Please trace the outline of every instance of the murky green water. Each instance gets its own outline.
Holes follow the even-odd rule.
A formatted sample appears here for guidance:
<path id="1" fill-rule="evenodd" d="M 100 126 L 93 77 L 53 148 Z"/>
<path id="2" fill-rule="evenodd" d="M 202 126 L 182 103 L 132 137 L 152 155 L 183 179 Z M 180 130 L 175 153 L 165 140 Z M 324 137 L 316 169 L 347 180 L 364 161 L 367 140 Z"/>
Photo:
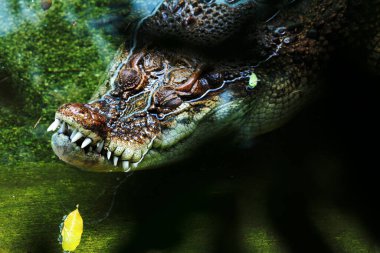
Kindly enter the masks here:
<path id="1" fill-rule="evenodd" d="M 194 155 L 192 159 L 164 168 L 136 173 L 126 179 L 124 174 L 97 174 L 80 171 L 59 161 L 50 149 L 50 134 L 45 132 L 59 104 L 76 101 L 85 102 L 99 84 L 107 65 L 124 37 L 122 33 L 127 23 L 144 15 L 151 6 L 143 3 L 131 3 L 127 1 L 54 1 L 50 10 L 42 11 L 39 1 L 1 0 L 0 5 L 0 252 L 62 252 L 57 240 L 61 219 L 78 204 L 85 224 L 82 240 L 77 252 L 282 252 L 301 250 L 308 245 L 319 252 L 378 252 L 377 229 L 371 226 L 371 198 L 363 200 L 362 196 L 372 196 L 369 188 L 356 189 L 352 185 L 359 179 L 363 187 L 367 178 L 357 177 L 349 158 L 352 151 L 342 139 L 349 130 L 340 134 L 340 127 L 349 121 L 346 114 L 334 119 L 341 106 L 332 111 L 328 106 L 333 97 L 321 102 L 280 130 L 259 139 L 254 147 L 248 150 L 232 149 L 220 149 L 217 141 L 209 148 Z M 128 19 L 118 21 L 119 15 L 127 15 Z M 352 100 L 341 98 L 340 103 Z"/>

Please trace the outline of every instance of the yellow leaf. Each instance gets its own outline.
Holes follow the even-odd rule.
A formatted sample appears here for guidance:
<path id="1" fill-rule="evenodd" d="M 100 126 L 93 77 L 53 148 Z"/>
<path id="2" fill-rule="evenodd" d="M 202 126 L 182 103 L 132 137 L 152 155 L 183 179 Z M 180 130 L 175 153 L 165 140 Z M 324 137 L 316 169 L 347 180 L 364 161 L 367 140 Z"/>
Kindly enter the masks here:
<path id="1" fill-rule="evenodd" d="M 78 209 L 78 205 L 77 204 L 77 208 L 68 215 L 64 221 L 64 224 L 61 232 L 62 240 L 62 247 L 64 251 L 74 251 L 80 243 L 82 232 L 83 234 L 83 220 L 80 214 Z"/>

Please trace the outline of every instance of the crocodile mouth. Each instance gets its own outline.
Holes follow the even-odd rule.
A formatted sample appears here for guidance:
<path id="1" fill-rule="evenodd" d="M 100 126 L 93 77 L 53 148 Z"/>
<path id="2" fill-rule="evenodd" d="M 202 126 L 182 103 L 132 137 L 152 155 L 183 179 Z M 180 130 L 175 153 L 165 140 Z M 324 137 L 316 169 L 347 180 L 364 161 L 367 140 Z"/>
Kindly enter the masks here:
<path id="1" fill-rule="evenodd" d="M 152 147 L 153 143 L 160 132 L 156 121 L 152 120 L 150 116 L 144 115 L 141 117 L 133 118 L 128 124 L 141 127 L 133 127 L 135 131 L 121 132 L 125 122 L 110 122 L 95 111 L 91 109 L 90 105 L 74 103 L 76 104 L 66 104 L 60 107 L 56 114 L 54 122 L 49 126 L 48 131 L 56 132 L 52 137 L 52 144 L 53 150 L 60 159 L 72 165 L 86 170 L 97 171 L 106 171 L 110 172 L 117 171 L 126 172 L 137 169 Z"/>
<path id="2" fill-rule="evenodd" d="M 56 119 L 52 125 L 58 125 L 57 130 L 53 135 L 51 141 L 53 150 L 60 159 L 72 165 L 86 170 L 116 172 L 116 171 L 125 172 L 132 170 L 138 169 L 139 165 L 148 153 L 152 146 L 154 139 L 144 148 L 139 150 L 128 156 L 126 151 L 124 155 L 118 156 L 105 148 L 106 140 L 101 139 L 96 142 L 87 136 L 93 136 L 93 132 L 87 135 L 83 134 L 84 130 L 79 130 L 63 121 Z M 55 131 L 51 127 L 49 130 Z"/>

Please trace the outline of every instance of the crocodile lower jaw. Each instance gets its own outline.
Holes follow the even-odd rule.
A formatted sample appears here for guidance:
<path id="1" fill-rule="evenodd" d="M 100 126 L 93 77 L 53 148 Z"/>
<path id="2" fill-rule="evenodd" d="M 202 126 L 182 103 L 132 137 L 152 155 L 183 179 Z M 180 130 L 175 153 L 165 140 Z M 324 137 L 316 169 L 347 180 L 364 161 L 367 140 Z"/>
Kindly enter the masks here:
<path id="1" fill-rule="evenodd" d="M 129 159 L 123 156 L 117 156 L 112 152 L 106 149 L 105 146 L 106 140 L 94 137 L 85 130 L 76 128 L 64 121 L 57 118 L 48 129 L 48 131 L 57 131 L 52 137 L 52 146 L 55 153 L 60 159 L 72 165 L 86 170 L 102 172 L 126 172 L 138 169 L 140 164 L 144 158 L 146 154 L 150 151 L 153 141 L 143 150 L 139 150 L 140 155 L 136 159 L 135 155 L 129 156 Z"/>

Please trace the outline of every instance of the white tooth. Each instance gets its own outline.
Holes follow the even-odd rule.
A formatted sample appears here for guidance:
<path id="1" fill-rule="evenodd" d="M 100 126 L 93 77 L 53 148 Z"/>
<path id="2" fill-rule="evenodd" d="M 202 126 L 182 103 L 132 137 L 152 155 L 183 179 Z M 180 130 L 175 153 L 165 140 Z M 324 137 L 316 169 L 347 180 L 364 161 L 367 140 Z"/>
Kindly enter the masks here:
<path id="1" fill-rule="evenodd" d="M 75 142 L 84 136 L 83 134 L 78 131 L 72 139 L 71 142 L 74 143 Z"/>
<path id="2" fill-rule="evenodd" d="M 107 153 L 107 159 L 110 160 L 112 153 L 112 152 L 108 150 Z"/>
<path id="3" fill-rule="evenodd" d="M 113 162 L 114 166 L 117 166 L 117 164 L 119 157 L 115 156 L 113 158 Z"/>
<path id="4" fill-rule="evenodd" d="M 101 141 L 97 143 L 97 148 L 96 150 L 99 154 L 101 152 L 104 144 L 104 140 Z"/>
<path id="5" fill-rule="evenodd" d="M 59 119 L 55 119 L 55 121 L 48 127 L 47 132 L 54 131 L 57 129 L 60 124 L 60 120 Z"/>
<path id="6" fill-rule="evenodd" d="M 81 146 L 81 148 L 84 148 L 89 145 L 92 141 L 90 138 L 86 138 L 83 142 Z"/>
<path id="7" fill-rule="evenodd" d="M 71 141 L 72 140 L 74 136 L 75 136 L 78 131 L 79 130 L 74 129 L 71 135 L 70 136 Z"/>
<path id="8" fill-rule="evenodd" d="M 122 166 L 124 170 L 124 172 L 128 172 L 130 169 L 129 165 L 129 161 L 122 161 Z"/>
<path id="9" fill-rule="evenodd" d="M 131 164 L 133 168 L 137 168 L 137 167 L 139 163 L 140 162 L 135 162 L 137 163 L 131 163 Z"/>

